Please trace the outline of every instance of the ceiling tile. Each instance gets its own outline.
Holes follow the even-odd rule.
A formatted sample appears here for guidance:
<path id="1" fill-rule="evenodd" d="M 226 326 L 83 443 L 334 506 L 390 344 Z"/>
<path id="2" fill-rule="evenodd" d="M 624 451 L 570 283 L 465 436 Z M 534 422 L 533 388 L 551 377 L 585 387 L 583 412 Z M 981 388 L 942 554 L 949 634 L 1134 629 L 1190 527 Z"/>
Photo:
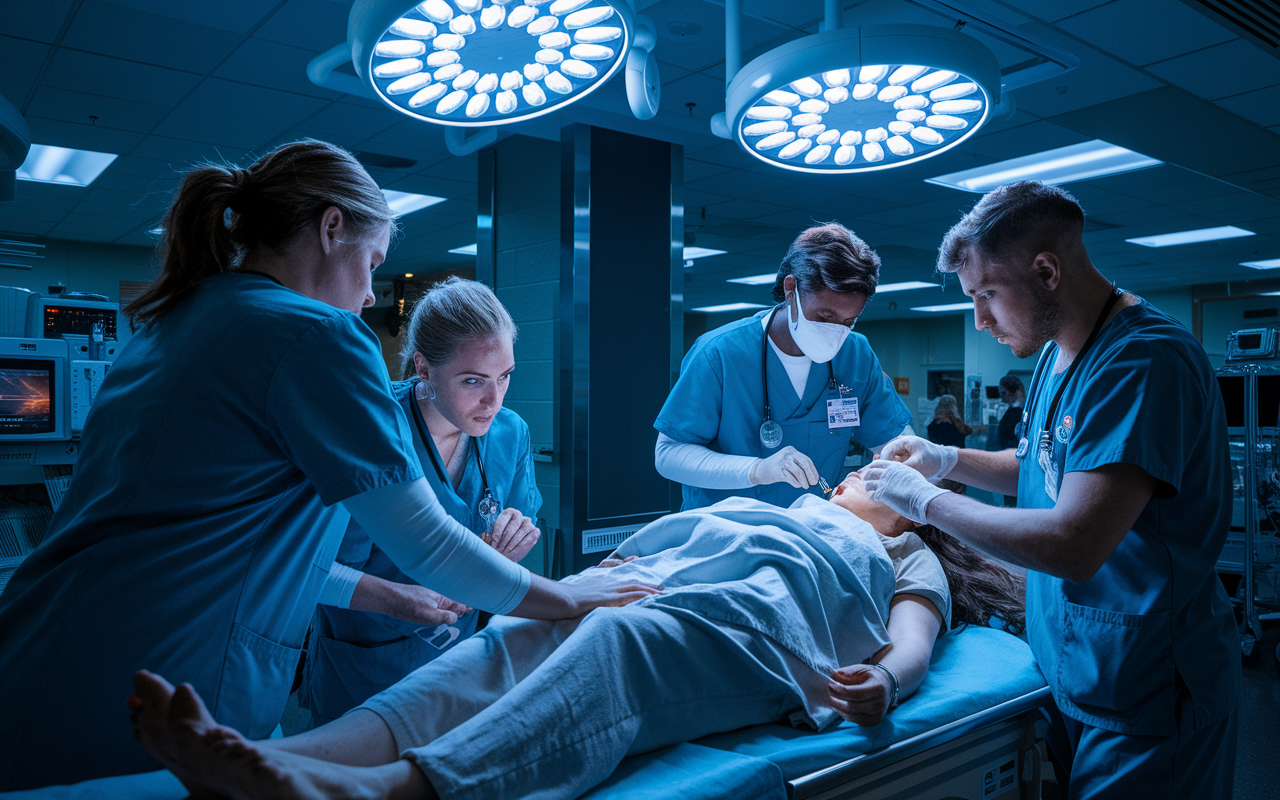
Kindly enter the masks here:
<path id="1" fill-rule="evenodd" d="M 114 153 L 118 155 L 130 152 L 142 138 L 141 133 L 117 130 L 95 126 L 91 124 L 79 124 L 30 116 L 25 119 L 31 130 L 32 142 L 101 152 Z"/>
<path id="2" fill-rule="evenodd" d="M 63 47 L 203 74 L 208 74 L 232 52 L 240 42 L 241 36 L 226 31 L 125 8 L 96 0 L 84 0 L 62 42 Z"/>
<path id="3" fill-rule="evenodd" d="M 1058 26 L 1099 48 L 1129 63 L 1141 66 L 1164 60 L 1235 39 L 1235 35 L 1178 0 L 1117 0 L 1061 21 Z"/>
<path id="4" fill-rule="evenodd" d="M 265 87 L 332 100 L 347 96 L 342 93 L 320 87 L 310 81 L 307 75 L 307 65 L 317 54 L 313 51 L 298 48 L 253 36 L 244 42 L 213 72 L 213 76 L 244 84 Z"/>
<path id="5" fill-rule="evenodd" d="M 1033 15 L 1047 22 L 1052 22 L 1064 19 L 1104 4 L 1111 0 L 1020 0 L 1017 4 L 1018 10 L 1024 13 Z"/>
<path id="6" fill-rule="evenodd" d="M 1072 71 L 1031 86 L 1014 90 L 1013 95 L 1019 108 L 1042 117 L 1048 117 L 1160 87 L 1159 81 L 1096 50 L 1082 46 L 1075 50 L 1080 59 L 1080 66 Z M 1052 31 L 1038 30 L 1038 26 L 1032 26 L 1028 33 L 1049 35 Z"/>
<path id="7" fill-rule="evenodd" d="M 18 219 L 9 219 L 0 211 L 0 233 L 4 233 L 45 237 L 56 223 L 38 220 Z"/>
<path id="8" fill-rule="evenodd" d="M 1148 71 L 1198 96 L 1211 100 L 1232 96 L 1280 83 L 1280 61 L 1251 43 L 1237 39 L 1229 42 L 1148 66 Z"/>
<path id="9" fill-rule="evenodd" d="M 91 124 L 98 127 L 143 133 L 149 132 L 169 113 L 169 109 L 164 106 L 101 96 L 45 86 L 37 90 L 26 111 L 27 116 L 40 117 L 82 124 Z"/>
<path id="10" fill-rule="evenodd" d="M 47 45 L 6 35 L 0 35 L 0 74 L 7 80 L 27 84 L 36 80 L 41 67 L 51 48 Z M 19 106 L 25 99 L 25 91 L 21 97 L 9 97 L 10 101 Z M 4 30 L 8 31 L 8 19 Z"/>
<path id="11" fill-rule="evenodd" d="M 289 0 L 284 7 L 271 16 L 254 34 L 258 37 L 320 53 L 346 41 L 347 27 L 350 6 L 321 0 Z"/>
<path id="12" fill-rule="evenodd" d="M 247 150 L 226 146 L 220 146 L 210 143 L 194 142 L 153 134 L 144 138 L 134 149 L 132 154 L 143 158 L 167 162 L 175 169 L 184 170 L 196 162 L 203 160 L 228 161 L 232 163 L 241 163 L 248 154 Z"/>
<path id="13" fill-rule="evenodd" d="M 1217 105 L 1264 127 L 1280 126 L 1280 85 L 1270 87 L 1216 100 Z"/>
<path id="14" fill-rule="evenodd" d="M 17 2 L 6 4 L 4 11 L 4 29 L 6 34 L 23 39 L 50 44 L 55 43 L 59 31 L 64 23 L 68 13 L 78 4 L 78 0 L 42 0 L 38 2 Z"/>
<path id="15" fill-rule="evenodd" d="M 59 48 L 43 78 L 44 85 L 126 100 L 172 106 L 178 103 L 199 84 L 201 78 L 191 73 L 63 48 Z"/>
<path id="16" fill-rule="evenodd" d="M 340 101 L 331 104 L 302 122 L 294 129 L 299 133 L 333 141 L 351 149 L 377 149 L 355 147 L 359 143 L 368 140 L 396 124 L 396 116 L 371 113 L 366 109 L 346 101 Z"/>
<path id="17" fill-rule="evenodd" d="M 278 0 L 220 0 L 216 3 L 178 2 L 171 0 L 111 0 L 111 4 L 154 15 L 162 16 L 242 35 L 247 34 L 263 20 L 276 4 Z"/>

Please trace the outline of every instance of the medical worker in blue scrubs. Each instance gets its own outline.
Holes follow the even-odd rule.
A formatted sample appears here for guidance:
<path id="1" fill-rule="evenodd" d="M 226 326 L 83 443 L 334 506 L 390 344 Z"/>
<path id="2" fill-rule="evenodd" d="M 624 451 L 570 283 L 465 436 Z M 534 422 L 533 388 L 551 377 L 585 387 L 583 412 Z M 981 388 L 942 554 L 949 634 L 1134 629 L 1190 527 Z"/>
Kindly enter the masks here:
<path id="1" fill-rule="evenodd" d="M 483 284 L 454 277 L 436 285 L 417 302 L 409 323 L 402 354 L 402 374 L 409 379 L 392 384 L 393 393 L 410 422 L 414 448 L 426 478 L 448 514 L 515 563 L 528 554 L 540 537 L 534 521 L 542 502 L 535 480 L 528 424 L 502 403 L 515 369 L 513 346 L 517 327 L 494 293 Z M 440 597 L 436 614 L 410 620 L 327 605 L 318 606 L 299 696 L 300 705 L 310 709 L 313 727 L 335 719 L 476 632 L 479 613 Z M 348 528 L 337 558 L 341 564 L 399 585 L 413 583 L 354 521 Z"/>
<path id="2" fill-rule="evenodd" d="M 1026 404 L 1022 437 L 1014 451 L 990 452 L 944 447 L 913 437 L 889 443 L 865 475 L 874 495 L 914 521 L 926 521 L 1001 559 L 1028 567 L 1027 614 L 1029 641 L 1058 705 L 1051 744 L 1072 798 L 1231 798 L 1241 669 L 1234 613 L 1214 568 L 1230 526 L 1232 495 L 1225 413 L 1218 385 L 1203 348 L 1186 328 L 1136 295 L 1114 288 L 1092 265 L 1082 240 L 1084 213 L 1071 195 L 1056 187 L 1026 181 L 1001 187 L 984 197 L 948 234 L 940 249 L 939 271 L 954 272 L 975 303 L 975 322 L 1023 358 L 1043 349 Z M 1016 493 L 1019 508 L 994 508 L 941 490 L 927 481 L 944 476 L 999 493 Z"/>
<path id="3" fill-rule="evenodd" d="M 287 700 L 303 640 L 349 520 L 353 518 L 404 573 L 458 602 L 495 612 L 538 618 L 572 618 L 595 606 L 624 604 L 656 590 L 636 584 L 595 583 L 584 590 L 534 577 L 445 514 L 412 452 L 410 426 L 391 392 L 377 337 L 360 320 L 359 311 L 372 302 L 371 274 L 385 258 L 394 222 L 381 191 L 353 156 L 325 142 L 303 141 L 280 146 L 245 170 L 207 164 L 188 173 L 165 219 L 160 277 L 125 311 L 140 328 L 120 354 L 98 395 L 81 439 L 75 478 L 41 545 L 19 567 L 0 600 L 0 791 L 157 769 L 160 764 L 136 744 L 125 703 L 139 669 L 162 669 L 210 697 L 213 716 L 268 735 L 276 725 Z"/>
<path id="4" fill-rule="evenodd" d="M 822 481 L 834 488 L 850 470 L 844 466 L 852 438 L 872 451 L 909 429 L 910 415 L 864 336 L 851 330 L 878 284 L 880 259 L 868 245 L 838 222 L 806 229 L 794 240 L 779 269 L 772 294 L 778 306 L 723 326 L 701 336 L 685 356 L 678 379 L 653 426 L 659 431 L 655 454 L 656 469 L 663 476 L 683 484 L 683 509 L 707 506 L 731 496 L 751 497 L 785 507 L 807 491 L 819 492 Z"/>

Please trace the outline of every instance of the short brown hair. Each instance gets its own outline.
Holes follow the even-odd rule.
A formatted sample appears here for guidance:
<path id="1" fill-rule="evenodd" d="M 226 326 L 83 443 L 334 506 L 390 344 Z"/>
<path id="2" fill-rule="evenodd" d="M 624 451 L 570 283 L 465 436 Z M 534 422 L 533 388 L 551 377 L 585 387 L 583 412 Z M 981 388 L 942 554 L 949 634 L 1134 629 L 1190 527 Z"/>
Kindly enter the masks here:
<path id="1" fill-rule="evenodd" d="M 868 299 L 874 295 L 878 283 L 880 260 L 877 254 L 862 240 L 841 224 L 832 222 L 806 229 L 792 243 L 778 271 L 772 294 L 776 302 L 785 301 L 784 280 L 787 275 L 793 275 L 799 287 L 805 294 L 810 295 L 819 290 L 862 294 Z"/>
<path id="2" fill-rule="evenodd" d="M 1079 241 L 1083 233 L 1084 212 L 1074 197 L 1061 188 L 1036 181 L 1024 181 L 1001 186 L 985 195 L 945 236 L 939 249 L 937 271 L 952 274 L 964 266 L 970 250 L 975 249 L 988 259 L 997 262 L 1031 257 L 1040 252 L 1057 251 L 1074 241 Z"/>

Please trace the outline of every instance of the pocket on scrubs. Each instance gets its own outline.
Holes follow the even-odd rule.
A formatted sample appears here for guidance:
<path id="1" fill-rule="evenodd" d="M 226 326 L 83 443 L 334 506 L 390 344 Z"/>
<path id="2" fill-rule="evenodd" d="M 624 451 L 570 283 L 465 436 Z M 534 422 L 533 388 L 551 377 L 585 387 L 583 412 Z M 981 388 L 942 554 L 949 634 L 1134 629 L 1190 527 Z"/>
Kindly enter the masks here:
<path id="1" fill-rule="evenodd" d="M 233 623 L 213 714 L 217 721 L 237 729 L 251 739 L 267 738 L 280 721 L 290 693 L 301 650 L 279 644 L 255 633 L 239 623 Z"/>
<path id="2" fill-rule="evenodd" d="M 1133 614 L 1099 609 L 1066 602 L 1063 644 L 1057 679 L 1059 690 L 1088 718 L 1081 721 L 1109 730 L 1138 735 L 1169 735 L 1175 732 L 1174 705 L 1174 666 L 1170 633 L 1171 615 L 1168 611 L 1152 614 Z"/>
<path id="3" fill-rule="evenodd" d="M 326 719 L 335 719 L 400 680 L 431 657 L 421 652 L 427 644 L 416 635 L 373 646 L 366 646 L 321 636 L 316 638 L 309 658 L 314 658 L 310 705 L 313 712 Z"/>

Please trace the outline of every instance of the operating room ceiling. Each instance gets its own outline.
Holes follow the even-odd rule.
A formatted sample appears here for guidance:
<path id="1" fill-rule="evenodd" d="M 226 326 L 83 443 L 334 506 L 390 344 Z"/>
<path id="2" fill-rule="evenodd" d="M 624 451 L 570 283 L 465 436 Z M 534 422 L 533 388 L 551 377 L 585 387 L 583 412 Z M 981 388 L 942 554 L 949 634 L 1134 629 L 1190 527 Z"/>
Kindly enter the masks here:
<path id="1" fill-rule="evenodd" d="M 686 233 L 700 246 L 728 251 L 687 268 L 685 308 L 732 302 L 768 303 L 768 287 L 727 284 L 726 279 L 773 271 L 795 232 L 815 221 L 841 220 L 883 255 L 883 281 L 930 280 L 938 240 L 978 196 L 928 184 L 925 178 L 1092 139 L 1106 140 L 1168 162 L 1165 166 L 1068 185 L 1091 217 L 1085 238 L 1097 266 L 1127 289 L 1147 291 L 1270 277 L 1238 262 L 1280 258 L 1280 52 L 1266 34 L 1223 23 L 1196 0 L 954 0 L 843 0 L 843 25 L 913 22 L 949 27 L 969 13 L 1075 54 L 1079 68 L 1010 92 L 1017 110 L 946 154 L 900 169 L 844 176 L 811 175 L 768 167 L 710 132 L 710 117 L 725 108 L 724 7 L 713 0 L 639 0 L 636 10 L 654 21 L 662 82 L 661 109 L 653 120 L 639 122 L 629 112 L 621 79 L 559 113 L 502 130 L 555 139 L 562 124 L 579 121 L 678 143 L 684 147 Z M 370 167 L 385 188 L 443 196 L 447 201 L 404 218 L 405 237 L 379 275 L 466 267 L 470 260 L 446 251 L 475 241 L 476 158 L 449 156 L 441 128 L 410 119 L 369 100 L 319 88 L 304 73 L 309 60 L 344 40 L 350 0 L 115 0 L 5 0 L 0 40 L 0 94 L 20 109 L 37 142 L 121 154 L 90 188 L 19 182 L 16 202 L 0 203 L 0 235 L 148 246 L 182 166 L 207 158 L 240 159 L 290 139 L 313 135 L 361 152 L 408 159 L 410 168 Z M 743 0 L 743 61 L 819 28 L 823 3 Z M 1153 249 L 1125 242 L 1132 237 L 1234 224 L 1258 235 L 1226 241 Z M 881 296 L 868 308 L 866 319 L 910 316 L 909 307 L 962 299 L 953 286 Z M 969 32 L 992 48 L 1006 74 L 1021 68 L 1029 55 L 970 28 Z"/>

